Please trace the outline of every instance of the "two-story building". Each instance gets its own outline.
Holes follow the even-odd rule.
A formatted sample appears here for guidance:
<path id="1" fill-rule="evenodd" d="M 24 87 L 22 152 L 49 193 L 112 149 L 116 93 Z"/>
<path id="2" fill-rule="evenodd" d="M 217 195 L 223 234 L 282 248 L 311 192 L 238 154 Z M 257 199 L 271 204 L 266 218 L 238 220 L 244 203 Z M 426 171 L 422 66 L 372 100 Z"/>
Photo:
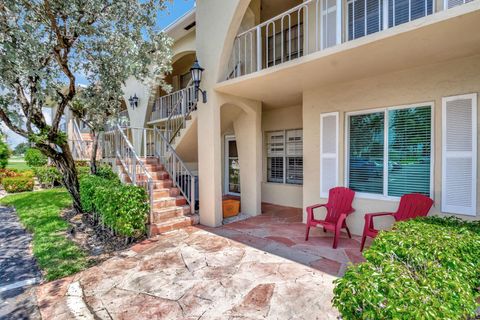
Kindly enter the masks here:
<path id="1" fill-rule="evenodd" d="M 139 79 L 131 79 L 126 83 L 125 96 L 131 127 L 136 128 L 157 128 L 157 133 L 132 134 L 132 142 L 140 155 L 154 156 L 158 144 L 168 144 L 182 164 L 172 171 L 198 175 L 198 187 L 189 201 L 198 201 L 200 224 L 218 227 L 222 222 L 222 196 L 240 195 L 242 212 L 251 215 L 261 214 L 261 202 L 299 208 L 325 201 L 331 187 L 342 185 L 355 190 L 354 213 L 346 219 L 352 233 L 361 234 L 365 212 L 395 211 L 401 195 L 414 192 L 430 196 L 435 202 L 430 214 L 453 215 L 468 219 L 478 219 L 477 158 L 478 94 L 480 90 L 480 1 L 444 0 L 198 0 L 196 7 L 164 30 L 174 39 L 173 71 L 167 78 L 174 90 L 170 93 L 147 86 Z M 196 100 L 189 70 L 196 57 L 205 70 L 199 87 L 207 92 L 207 101 Z M 186 183 L 174 178 L 172 183 L 181 189 Z M 158 132 L 168 132 L 167 139 L 160 140 Z M 128 103 L 132 96 L 139 97 L 136 104 Z"/>

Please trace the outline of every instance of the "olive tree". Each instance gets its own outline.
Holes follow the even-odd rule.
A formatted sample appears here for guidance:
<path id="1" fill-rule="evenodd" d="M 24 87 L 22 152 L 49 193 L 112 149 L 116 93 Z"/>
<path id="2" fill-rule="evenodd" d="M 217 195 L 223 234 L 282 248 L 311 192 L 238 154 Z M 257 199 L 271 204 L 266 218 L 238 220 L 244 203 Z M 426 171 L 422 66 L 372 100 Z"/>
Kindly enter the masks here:
<path id="1" fill-rule="evenodd" d="M 1 0 L 0 7 L 0 119 L 14 132 L 28 139 L 33 146 L 49 157 L 62 173 L 64 183 L 72 197 L 74 208 L 81 213 L 79 186 L 75 165 L 66 136 L 59 128 L 61 118 L 77 96 L 79 84 L 77 79 L 79 74 L 85 75 L 88 87 L 104 88 L 113 99 L 121 97 L 122 84 L 131 76 L 151 82 L 161 82 L 163 74 L 170 70 L 171 40 L 156 29 L 158 11 L 165 9 L 163 0 Z M 52 122 L 47 122 L 42 109 L 47 105 L 53 106 Z M 95 106 L 102 112 L 106 106 L 101 103 Z"/>

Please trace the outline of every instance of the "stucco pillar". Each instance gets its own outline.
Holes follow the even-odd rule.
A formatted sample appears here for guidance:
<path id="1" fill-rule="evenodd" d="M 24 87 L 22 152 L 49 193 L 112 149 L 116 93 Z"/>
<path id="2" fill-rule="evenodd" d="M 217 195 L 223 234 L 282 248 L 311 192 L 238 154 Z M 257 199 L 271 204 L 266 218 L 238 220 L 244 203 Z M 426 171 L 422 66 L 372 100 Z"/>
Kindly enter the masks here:
<path id="1" fill-rule="evenodd" d="M 201 224 L 213 227 L 221 225 L 223 217 L 221 204 L 222 190 L 221 176 L 222 178 L 221 149 L 220 110 L 217 102 L 216 95 L 212 94 L 209 99 L 207 104 L 199 103 L 197 111 L 198 135 L 198 155 L 199 195 L 200 207 L 199 212 Z"/>
<path id="2" fill-rule="evenodd" d="M 261 117 L 262 107 L 260 102 L 252 102 L 248 104 L 250 108 L 247 112 L 243 112 L 233 123 L 236 140 L 239 159 L 240 171 L 241 203 L 242 212 L 253 216 L 261 214 L 261 192 L 262 170 L 262 146 Z"/>

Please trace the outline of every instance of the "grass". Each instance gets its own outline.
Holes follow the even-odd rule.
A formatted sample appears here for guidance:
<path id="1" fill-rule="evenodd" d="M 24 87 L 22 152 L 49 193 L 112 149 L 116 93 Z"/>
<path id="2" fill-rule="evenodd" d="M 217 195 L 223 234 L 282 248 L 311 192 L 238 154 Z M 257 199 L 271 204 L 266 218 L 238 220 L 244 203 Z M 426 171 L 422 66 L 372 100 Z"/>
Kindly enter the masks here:
<path id="1" fill-rule="evenodd" d="M 39 267 L 44 271 L 47 280 L 53 280 L 73 274 L 82 270 L 89 266 L 88 258 L 85 252 L 74 243 L 66 237 L 65 232 L 68 227 L 68 223 L 59 216 L 60 212 L 71 205 L 71 199 L 68 193 L 63 189 L 51 189 L 46 191 L 31 192 L 14 195 L 10 195 L 0 200 L 1 204 L 15 207 L 18 215 L 22 223 L 29 232 L 33 233 L 33 253 L 37 260 Z"/>
<path id="2" fill-rule="evenodd" d="M 23 158 L 24 157 L 11 157 L 9 160 L 6 168 L 9 169 L 15 169 L 19 170 L 19 171 L 30 170 L 30 167 L 28 166 Z"/>

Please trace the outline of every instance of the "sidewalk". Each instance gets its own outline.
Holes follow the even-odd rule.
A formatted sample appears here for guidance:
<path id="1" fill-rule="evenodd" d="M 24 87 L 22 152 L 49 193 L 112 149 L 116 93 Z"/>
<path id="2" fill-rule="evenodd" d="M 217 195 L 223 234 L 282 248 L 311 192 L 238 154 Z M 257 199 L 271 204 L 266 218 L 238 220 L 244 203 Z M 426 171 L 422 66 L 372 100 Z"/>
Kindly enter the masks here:
<path id="1" fill-rule="evenodd" d="M 40 315 L 36 306 L 36 302 L 33 285 L 41 280 L 41 274 L 30 251 L 31 235 L 25 231 L 14 211 L 10 208 L 0 207 L 0 319 L 40 319 Z"/>

